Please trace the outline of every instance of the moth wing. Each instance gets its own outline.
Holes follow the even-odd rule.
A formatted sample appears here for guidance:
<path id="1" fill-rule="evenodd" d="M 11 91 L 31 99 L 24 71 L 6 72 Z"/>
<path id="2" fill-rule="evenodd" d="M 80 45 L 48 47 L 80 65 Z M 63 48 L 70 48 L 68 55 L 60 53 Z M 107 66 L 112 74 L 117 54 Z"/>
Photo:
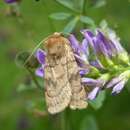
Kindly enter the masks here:
<path id="1" fill-rule="evenodd" d="M 70 104 L 70 108 L 73 109 L 82 109 L 86 108 L 88 104 L 86 100 L 86 92 L 83 85 L 81 83 L 81 78 L 79 73 L 79 69 L 74 56 L 72 49 L 69 44 L 67 46 L 66 44 L 67 51 L 68 49 L 67 56 L 67 65 L 68 73 L 69 81 L 71 85 L 72 95 Z"/>
<path id="2" fill-rule="evenodd" d="M 60 61 L 56 61 L 59 63 L 53 66 L 49 66 L 49 63 L 47 58 L 46 60 L 48 65 L 45 69 L 45 97 L 48 108 L 49 113 L 53 114 L 58 113 L 62 111 L 69 105 L 71 98 L 72 93 L 71 92 L 70 83 L 68 81 L 67 73 L 67 69 L 66 64 L 61 64 L 63 63 L 61 61 L 65 61 L 64 62 L 66 61 L 66 57 L 63 57 Z"/>

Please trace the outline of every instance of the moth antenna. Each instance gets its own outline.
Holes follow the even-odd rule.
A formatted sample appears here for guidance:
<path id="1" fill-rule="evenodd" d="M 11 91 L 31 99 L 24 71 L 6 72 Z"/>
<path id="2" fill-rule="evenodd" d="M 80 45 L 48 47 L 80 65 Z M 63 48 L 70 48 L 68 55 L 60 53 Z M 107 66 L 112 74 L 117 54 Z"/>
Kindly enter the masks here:
<path id="1" fill-rule="evenodd" d="M 23 65 L 24 67 L 26 64 L 30 59 L 35 52 L 42 43 L 46 41 L 49 37 L 49 36 L 43 39 L 43 40 L 39 42 L 37 46 L 33 49 L 31 54 L 30 55 L 25 61 Z"/>

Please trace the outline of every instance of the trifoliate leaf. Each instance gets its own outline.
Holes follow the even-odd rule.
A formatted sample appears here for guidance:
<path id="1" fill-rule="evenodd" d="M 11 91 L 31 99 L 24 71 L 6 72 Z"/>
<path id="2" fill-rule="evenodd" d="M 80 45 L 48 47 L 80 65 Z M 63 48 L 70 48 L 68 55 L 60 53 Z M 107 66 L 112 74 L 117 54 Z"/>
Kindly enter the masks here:
<path id="1" fill-rule="evenodd" d="M 68 33 L 72 32 L 76 25 L 79 19 L 77 18 L 79 17 L 74 17 L 65 27 L 63 31 L 63 33 L 67 34 Z"/>
<path id="2" fill-rule="evenodd" d="M 57 13 L 53 13 L 49 16 L 51 19 L 60 20 L 64 20 L 70 17 L 72 15 L 69 13 L 59 12 Z"/>
<path id="3" fill-rule="evenodd" d="M 94 20 L 91 18 L 87 16 L 81 16 L 80 19 L 80 21 L 86 24 L 93 26 L 95 26 Z"/>

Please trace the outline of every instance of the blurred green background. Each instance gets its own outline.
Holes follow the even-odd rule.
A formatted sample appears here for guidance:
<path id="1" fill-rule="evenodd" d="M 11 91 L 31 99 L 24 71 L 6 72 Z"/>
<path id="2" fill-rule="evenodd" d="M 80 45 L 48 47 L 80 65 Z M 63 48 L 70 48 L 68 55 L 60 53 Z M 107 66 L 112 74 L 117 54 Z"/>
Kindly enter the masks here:
<path id="1" fill-rule="evenodd" d="M 30 79 L 28 73 L 23 69 L 18 68 L 15 63 L 15 57 L 18 52 L 32 50 L 42 39 L 56 31 L 61 32 L 65 26 L 67 24 L 68 20 L 61 21 L 53 20 L 48 17 L 51 13 L 58 12 L 67 12 L 71 11 L 64 7 L 59 4 L 54 0 L 40 0 L 36 2 L 35 0 L 23 0 L 20 4 L 20 10 L 23 18 L 12 16 L 7 16 L 6 12 L 9 5 L 0 0 L 0 90 L 0 130 L 30 130 L 28 129 L 37 130 L 56 130 L 60 129 L 60 125 L 66 125 L 66 130 L 130 130 L 130 89 L 125 89 L 118 95 L 114 96 L 110 96 L 109 92 L 105 101 L 100 109 L 96 110 L 90 107 L 86 110 L 78 111 L 74 111 L 66 110 L 65 121 L 59 120 L 61 115 L 55 116 L 45 115 L 40 111 L 45 111 L 46 107 L 44 104 L 43 94 L 36 89 L 32 89 L 28 88 L 26 91 L 22 91 L 18 90 L 24 83 L 28 86 L 30 85 Z M 94 20 L 97 26 L 104 19 L 108 22 L 109 26 L 113 28 L 121 38 L 121 43 L 130 54 L 130 0 L 106 0 L 106 4 L 99 8 L 95 8 L 91 6 L 97 0 L 87 0 L 86 3 L 86 15 L 90 17 Z M 78 32 L 84 27 L 79 24 L 76 30 Z M 130 83 L 128 83 L 127 86 L 129 88 Z"/>

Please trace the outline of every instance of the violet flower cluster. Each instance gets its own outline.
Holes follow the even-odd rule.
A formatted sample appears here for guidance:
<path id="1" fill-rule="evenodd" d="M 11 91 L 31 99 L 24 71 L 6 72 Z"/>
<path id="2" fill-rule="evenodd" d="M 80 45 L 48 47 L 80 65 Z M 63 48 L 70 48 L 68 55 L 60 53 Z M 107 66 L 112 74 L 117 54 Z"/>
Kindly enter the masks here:
<path id="1" fill-rule="evenodd" d="M 73 34 L 70 35 L 68 39 L 69 39 L 71 47 L 72 47 L 75 57 L 75 58 L 80 69 L 79 74 L 81 75 L 82 81 L 82 82 L 87 89 L 88 90 L 89 90 L 87 97 L 90 101 L 91 100 L 95 99 L 98 93 L 104 89 L 112 88 L 112 94 L 116 94 L 120 93 L 123 88 L 130 77 L 130 70 L 129 57 L 125 49 L 121 46 L 119 38 L 116 35 L 114 31 L 109 29 L 110 30 L 106 32 L 102 31 L 104 30 L 98 29 L 94 32 L 90 31 L 92 30 L 82 30 L 81 33 L 83 34 L 83 38 L 82 42 L 79 42 Z M 43 50 L 39 49 L 38 49 L 36 53 L 36 56 L 38 60 L 41 65 L 40 66 L 36 71 L 36 75 L 41 76 L 39 77 L 44 77 L 45 60 L 46 54 Z"/>
<path id="2" fill-rule="evenodd" d="M 17 2 L 17 0 L 5 0 L 5 2 L 9 4 Z"/>

